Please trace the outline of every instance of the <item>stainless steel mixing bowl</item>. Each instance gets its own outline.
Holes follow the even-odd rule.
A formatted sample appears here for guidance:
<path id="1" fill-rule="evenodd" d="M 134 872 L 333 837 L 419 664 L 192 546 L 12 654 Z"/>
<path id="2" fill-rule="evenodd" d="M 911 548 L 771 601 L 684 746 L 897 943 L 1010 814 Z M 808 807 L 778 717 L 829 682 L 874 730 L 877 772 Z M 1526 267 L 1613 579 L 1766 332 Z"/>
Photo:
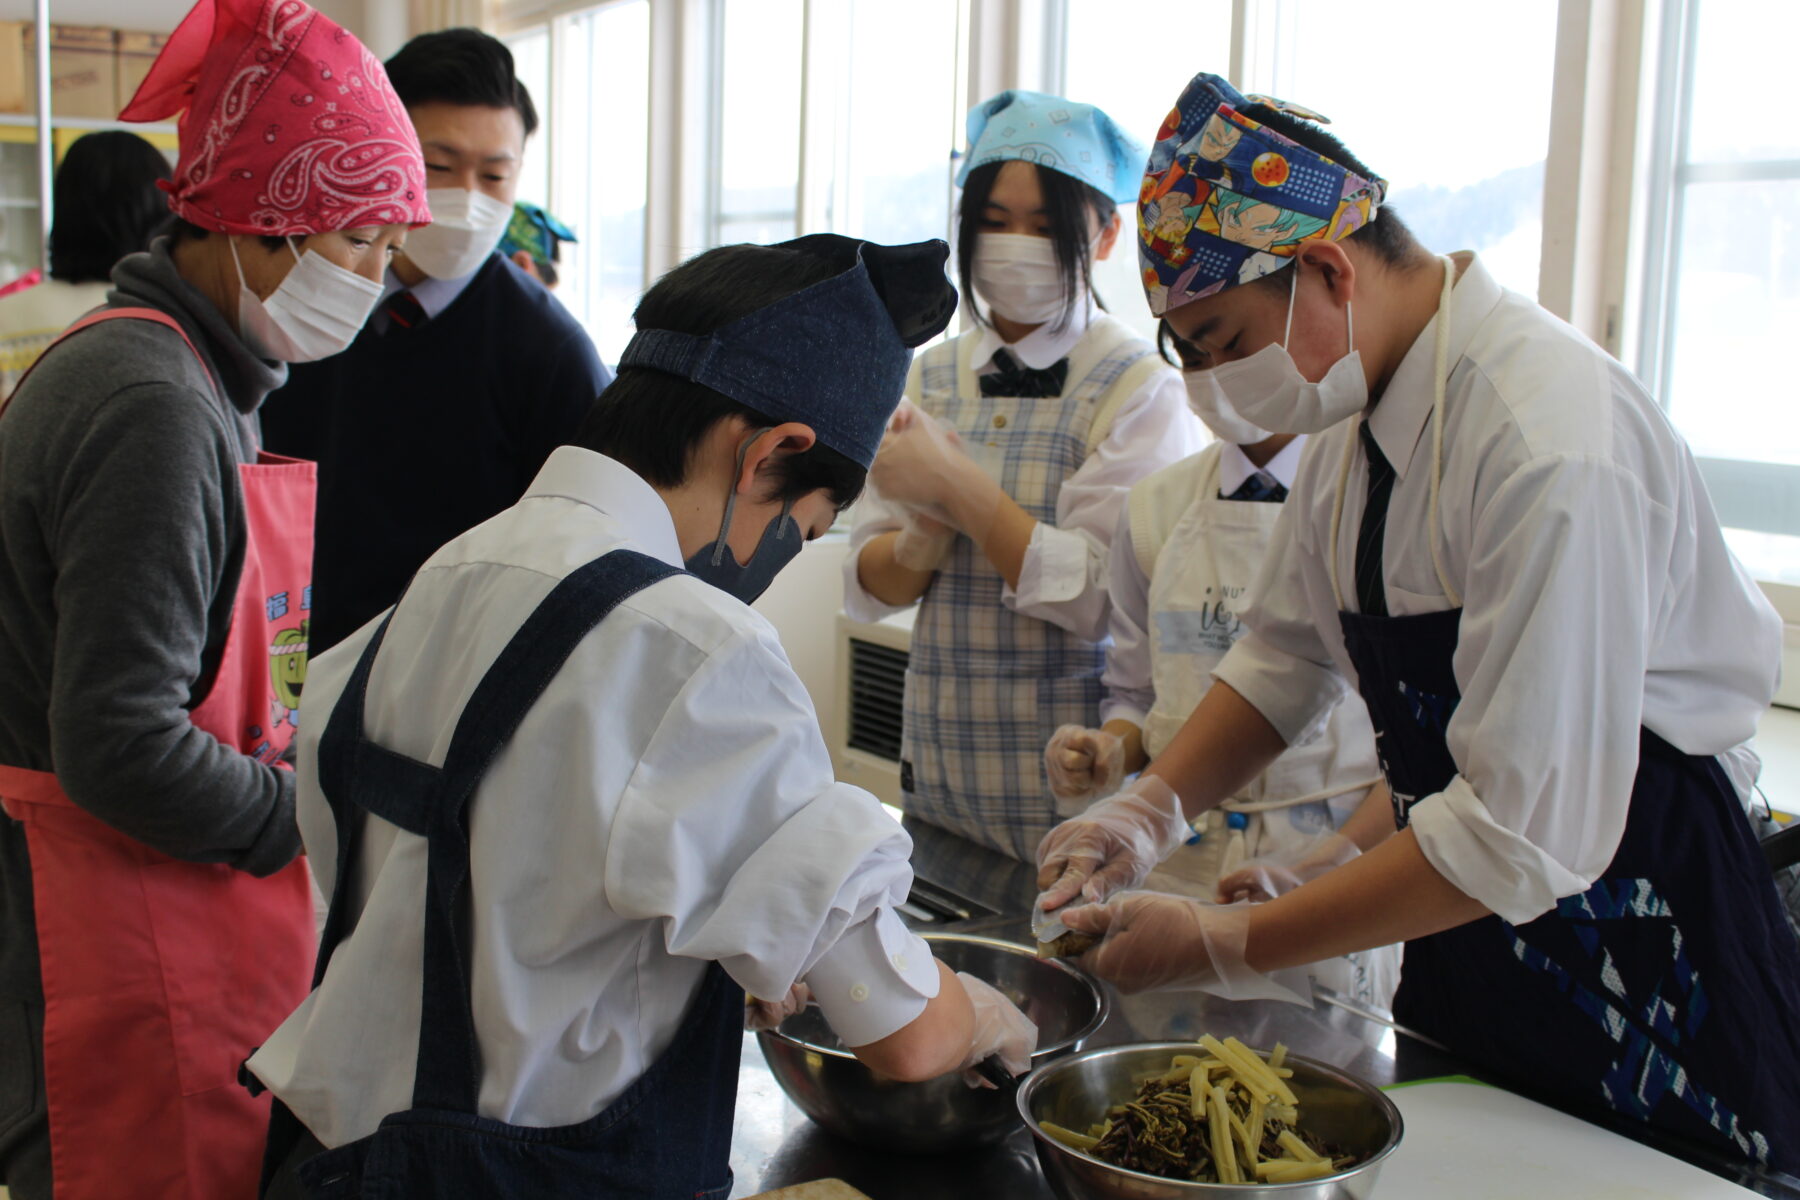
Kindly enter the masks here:
<path id="1" fill-rule="evenodd" d="M 773 1030 L 758 1034 L 760 1047 L 777 1082 L 798 1107 L 826 1130 L 873 1147 L 913 1153 L 941 1152 L 999 1141 L 1019 1126 L 1011 1089 L 970 1089 L 956 1074 L 920 1083 L 902 1083 L 880 1078 L 857 1061 L 832 1032 L 816 1007 L 810 1007 Z M 1109 1006 L 1105 991 L 1086 975 L 1058 960 L 1041 960 L 1027 947 L 978 936 L 927 934 L 933 953 L 954 971 L 965 971 L 1006 993 L 1039 1027 L 1039 1048 L 1031 1059 L 1034 1068 L 1078 1050 L 1104 1021 Z"/>
<path id="2" fill-rule="evenodd" d="M 1363 1159 L 1340 1174 L 1300 1183 L 1236 1185 L 1177 1181 L 1113 1166 L 1069 1147 L 1043 1132 L 1038 1122 L 1046 1120 L 1081 1132 L 1104 1120 L 1108 1108 L 1136 1095 L 1140 1080 L 1168 1070 L 1173 1054 L 1197 1052 L 1193 1042 L 1158 1042 L 1116 1046 L 1066 1057 L 1034 1073 L 1016 1092 L 1017 1108 L 1032 1134 L 1044 1176 L 1062 1200 L 1363 1200 L 1372 1194 L 1383 1162 L 1400 1143 L 1404 1127 L 1398 1109 L 1378 1088 L 1324 1063 L 1289 1053 L 1284 1062 L 1295 1072 L 1287 1082 L 1296 1095 L 1304 1129 Z"/>

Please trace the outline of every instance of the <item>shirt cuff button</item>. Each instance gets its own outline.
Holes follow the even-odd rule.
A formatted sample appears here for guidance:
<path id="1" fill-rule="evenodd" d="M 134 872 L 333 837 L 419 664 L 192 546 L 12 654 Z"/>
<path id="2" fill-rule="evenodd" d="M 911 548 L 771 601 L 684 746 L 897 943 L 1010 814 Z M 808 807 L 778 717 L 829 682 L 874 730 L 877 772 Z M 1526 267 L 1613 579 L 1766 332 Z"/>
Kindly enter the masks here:
<path id="1" fill-rule="evenodd" d="M 860 983 L 853 986 L 850 990 L 850 997 L 853 1002 L 859 1003 L 865 1001 L 869 995 L 869 988 L 865 985 Z"/>

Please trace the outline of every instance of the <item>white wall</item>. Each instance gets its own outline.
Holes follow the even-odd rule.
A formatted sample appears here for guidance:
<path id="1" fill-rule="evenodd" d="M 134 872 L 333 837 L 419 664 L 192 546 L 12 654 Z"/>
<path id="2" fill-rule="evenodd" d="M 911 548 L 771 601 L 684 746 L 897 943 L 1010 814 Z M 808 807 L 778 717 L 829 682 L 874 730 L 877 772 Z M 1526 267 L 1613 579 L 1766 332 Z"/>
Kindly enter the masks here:
<path id="1" fill-rule="evenodd" d="M 776 579 L 754 607 L 775 625 L 786 653 L 811 696 L 828 740 L 836 698 L 837 616 L 842 606 L 841 566 L 848 551 L 848 535 L 834 533 L 806 546 L 798 556 Z"/>

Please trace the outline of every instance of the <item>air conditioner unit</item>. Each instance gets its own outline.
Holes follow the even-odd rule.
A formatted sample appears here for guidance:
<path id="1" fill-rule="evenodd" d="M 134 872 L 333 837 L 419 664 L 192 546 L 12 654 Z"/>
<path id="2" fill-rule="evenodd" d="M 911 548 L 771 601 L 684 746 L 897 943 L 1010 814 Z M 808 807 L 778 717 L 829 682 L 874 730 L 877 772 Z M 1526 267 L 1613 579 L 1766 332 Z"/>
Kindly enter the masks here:
<path id="1" fill-rule="evenodd" d="M 904 687 L 915 609 L 878 622 L 857 622 L 840 613 L 837 619 L 836 687 L 830 746 L 838 779 L 866 789 L 888 805 L 900 805 L 900 755 Z"/>

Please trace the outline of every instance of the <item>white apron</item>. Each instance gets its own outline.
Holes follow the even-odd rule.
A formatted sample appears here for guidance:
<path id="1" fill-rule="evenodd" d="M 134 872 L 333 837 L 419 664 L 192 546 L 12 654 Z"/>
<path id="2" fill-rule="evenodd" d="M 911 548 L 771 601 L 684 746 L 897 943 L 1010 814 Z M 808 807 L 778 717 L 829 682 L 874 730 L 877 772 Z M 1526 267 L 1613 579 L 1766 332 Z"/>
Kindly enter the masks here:
<path id="1" fill-rule="evenodd" d="M 1211 673 L 1246 629 L 1240 619 L 1285 505 L 1219 499 L 1223 443 L 1216 443 L 1173 469 L 1184 477 L 1174 487 L 1136 489 L 1131 500 L 1135 550 L 1117 546 L 1114 552 L 1150 553 L 1149 629 L 1155 702 L 1145 722 L 1144 745 L 1152 760 L 1166 747 L 1213 683 Z M 1341 827 L 1380 776 L 1367 709 L 1351 694 L 1336 707 L 1319 737 L 1288 750 L 1245 790 L 1199 820 L 1200 840 L 1177 851 L 1157 872 L 1170 886 L 1211 899 L 1219 878 L 1249 857 L 1302 854 L 1320 835 Z M 1397 947 L 1316 964 L 1311 971 L 1320 982 L 1347 996 L 1386 1007 L 1399 977 Z M 1147 539 L 1135 535 L 1137 527 L 1152 531 Z"/>

